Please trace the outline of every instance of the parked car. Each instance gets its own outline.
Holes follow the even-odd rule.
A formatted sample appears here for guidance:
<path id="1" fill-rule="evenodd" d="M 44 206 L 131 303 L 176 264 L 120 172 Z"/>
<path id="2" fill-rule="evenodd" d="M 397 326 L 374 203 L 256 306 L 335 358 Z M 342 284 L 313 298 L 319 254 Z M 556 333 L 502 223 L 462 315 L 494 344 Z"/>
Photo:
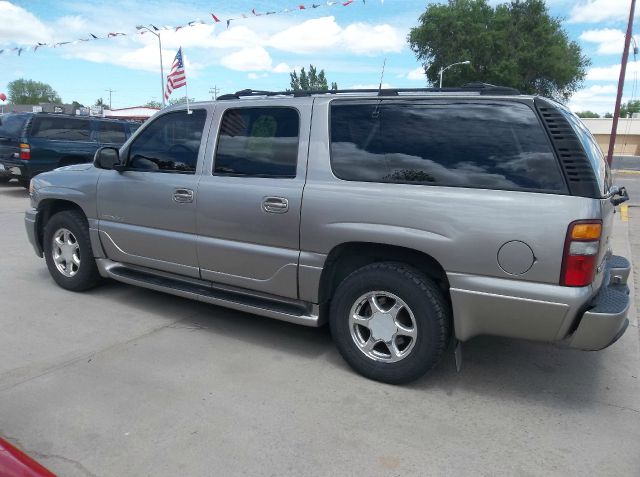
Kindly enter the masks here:
<path id="1" fill-rule="evenodd" d="M 31 178 L 40 173 L 52 170 L 58 167 L 74 164 L 91 162 L 96 150 L 103 145 L 121 146 L 138 126 L 125 121 L 45 113 L 9 113 L 0 116 L 0 182 L 5 182 L 15 177 L 23 186 L 27 187 Z"/>
<path id="2" fill-rule="evenodd" d="M 613 186 L 609 168 L 593 137 L 573 113 L 554 101 L 488 85 L 472 85 L 461 89 L 344 91 L 317 94 L 242 92 L 211 102 L 168 108 L 143 125 L 122 148 L 105 147 L 97 151 L 94 164 L 78 165 L 36 176 L 31 185 L 31 208 L 25 218 L 29 238 L 39 256 L 44 256 L 52 278 L 63 288 L 79 292 L 97 285 L 102 277 L 307 326 L 318 326 L 328 321 L 338 349 L 347 362 L 363 376 L 390 383 L 404 383 L 420 377 L 438 362 L 451 340 L 465 341 L 481 334 L 565 343 L 575 349 L 599 350 L 615 342 L 627 328 L 629 261 L 612 253 L 610 239 L 615 206 L 628 198 L 626 191 Z"/>

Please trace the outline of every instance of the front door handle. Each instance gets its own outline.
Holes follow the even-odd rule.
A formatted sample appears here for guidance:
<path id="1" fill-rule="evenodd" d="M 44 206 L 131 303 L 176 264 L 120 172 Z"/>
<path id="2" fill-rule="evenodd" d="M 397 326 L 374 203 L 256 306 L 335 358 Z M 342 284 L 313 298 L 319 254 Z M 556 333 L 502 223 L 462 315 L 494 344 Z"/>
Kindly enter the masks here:
<path id="1" fill-rule="evenodd" d="M 268 213 L 277 213 L 279 214 L 287 212 L 289 206 L 288 199 L 280 197 L 267 197 L 263 199 L 262 206 L 263 210 Z"/>
<path id="2" fill-rule="evenodd" d="M 193 202 L 194 193 L 193 190 L 187 189 L 175 189 L 173 195 L 173 200 L 178 203 L 189 203 Z"/>

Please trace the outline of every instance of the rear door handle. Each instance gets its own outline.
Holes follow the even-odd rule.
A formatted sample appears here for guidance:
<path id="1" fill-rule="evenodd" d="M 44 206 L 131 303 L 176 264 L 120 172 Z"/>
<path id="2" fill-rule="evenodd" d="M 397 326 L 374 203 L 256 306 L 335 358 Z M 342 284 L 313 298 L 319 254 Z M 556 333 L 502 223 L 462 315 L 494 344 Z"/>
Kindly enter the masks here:
<path id="1" fill-rule="evenodd" d="M 173 195 L 173 200 L 178 203 L 189 203 L 193 202 L 194 195 L 193 190 L 187 189 L 175 189 Z"/>
<path id="2" fill-rule="evenodd" d="M 280 197 L 267 197 L 263 199 L 262 206 L 263 210 L 268 213 L 277 213 L 279 214 L 287 212 L 289 207 L 288 199 Z"/>

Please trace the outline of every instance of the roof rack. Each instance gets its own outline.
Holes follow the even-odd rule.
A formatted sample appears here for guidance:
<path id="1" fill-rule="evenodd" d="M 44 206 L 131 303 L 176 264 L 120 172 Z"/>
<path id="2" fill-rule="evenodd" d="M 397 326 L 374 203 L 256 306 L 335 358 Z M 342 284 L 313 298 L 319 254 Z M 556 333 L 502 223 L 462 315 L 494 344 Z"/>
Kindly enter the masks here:
<path id="1" fill-rule="evenodd" d="M 520 95 L 521 93 L 517 89 L 501 86 L 497 86 L 485 83 L 468 83 L 461 87 L 447 88 L 399 88 L 377 89 L 340 89 L 336 90 L 292 91 L 267 91 L 247 89 L 239 91 L 235 93 L 222 95 L 217 98 L 219 100 L 233 100 L 245 97 L 267 97 L 282 96 L 305 97 L 316 95 L 320 95 L 348 93 L 377 93 L 377 96 L 399 96 L 400 93 L 477 93 L 481 95 Z"/>

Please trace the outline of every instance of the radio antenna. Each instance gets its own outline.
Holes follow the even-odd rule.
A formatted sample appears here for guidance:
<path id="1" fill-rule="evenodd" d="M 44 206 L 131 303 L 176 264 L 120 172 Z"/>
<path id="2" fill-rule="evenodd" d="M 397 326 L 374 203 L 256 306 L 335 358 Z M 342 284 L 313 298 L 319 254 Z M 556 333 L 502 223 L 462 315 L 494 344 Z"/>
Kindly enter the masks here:
<path id="1" fill-rule="evenodd" d="M 379 96 L 382 89 L 383 80 L 386 63 L 386 56 L 383 63 L 379 87 Z"/>

